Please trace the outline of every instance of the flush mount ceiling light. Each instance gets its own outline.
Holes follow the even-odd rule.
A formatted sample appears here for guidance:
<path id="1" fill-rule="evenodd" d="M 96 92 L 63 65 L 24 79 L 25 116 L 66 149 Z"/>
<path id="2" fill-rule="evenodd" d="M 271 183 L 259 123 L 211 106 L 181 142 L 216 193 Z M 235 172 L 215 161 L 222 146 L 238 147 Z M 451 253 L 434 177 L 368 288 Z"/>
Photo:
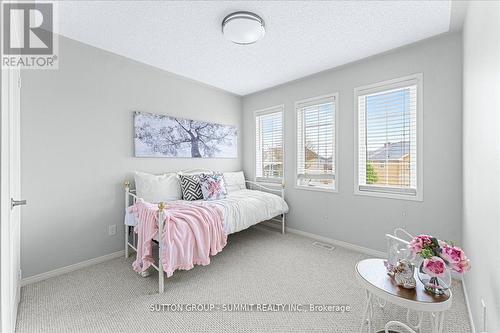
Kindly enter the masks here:
<path id="1" fill-rule="evenodd" d="M 225 38 L 237 44 L 253 44 L 263 37 L 265 33 L 265 25 L 263 19 L 259 16 L 253 13 L 244 11 L 238 11 L 240 12 L 235 12 L 228 15 L 223 19 L 222 26 L 222 31 Z"/>

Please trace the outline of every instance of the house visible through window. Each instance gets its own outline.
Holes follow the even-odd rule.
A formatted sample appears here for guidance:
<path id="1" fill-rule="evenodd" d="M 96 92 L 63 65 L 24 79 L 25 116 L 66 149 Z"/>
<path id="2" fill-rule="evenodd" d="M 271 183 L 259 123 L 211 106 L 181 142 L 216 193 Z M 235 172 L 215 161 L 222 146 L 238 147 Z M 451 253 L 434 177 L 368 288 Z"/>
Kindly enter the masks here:
<path id="1" fill-rule="evenodd" d="M 296 103 L 297 123 L 297 177 L 296 182 L 299 187 L 317 188 L 321 189 L 336 190 L 336 163 L 335 159 L 336 143 L 335 123 L 336 113 L 336 95 L 331 95 L 298 102 Z"/>
<path id="2" fill-rule="evenodd" d="M 256 143 L 256 151 L 255 158 L 256 164 L 255 168 L 257 181 L 281 182 L 284 170 L 283 165 L 283 106 L 276 107 L 255 113 Z"/>
<path id="3" fill-rule="evenodd" d="M 420 77 L 414 77 L 370 88 L 357 90 L 358 118 L 358 192 L 376 192 L 399 196 L 410 196 L 417 197 L 419 174 L 417 159 L 418 155 L 418 128 L 417 120 L 419 87 L 421 82 Z"/>

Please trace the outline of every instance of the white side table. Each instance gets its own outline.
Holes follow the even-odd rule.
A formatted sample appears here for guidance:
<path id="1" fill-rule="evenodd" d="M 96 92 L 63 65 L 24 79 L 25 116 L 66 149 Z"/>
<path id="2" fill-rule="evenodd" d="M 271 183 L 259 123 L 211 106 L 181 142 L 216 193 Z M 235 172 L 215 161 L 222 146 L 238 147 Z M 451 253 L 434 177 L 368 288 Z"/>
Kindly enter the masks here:
<path id="1" fill-rule="evenodd" d="M 416 288 L 408 290 L 397 286 L 394 280 L 388 275 L 382 259 L 366 259 L 357 263 L 355 271 L 357 280 L 366 292 L 366 303 L 363 315 L 363 320 L 360 329 L 360 333 L 362 333 L 366 323 L 368 329 L 368 333 L 372 333 L 373 309 L 373 303 L 376 297 L 384 303 L 378 301 L 378 305 L 382 307 L 389 302 L 407 309 L 407 325 L 417 332 L 421 331 L 422 318 L 425 312 L 430 315 L 432 329 L 432 333 L 442 333 L 444 328 L 444 323 L 445 311 L 451 307 L 452 301 L 452 294 L 449 289 L 443 296 L 435 296 L 425 291 L 423 285 L 417 277 L 417 272 L 415 272 L 415 278 L 417 282 Z M 410 310 L 418 312 L 418 320 L 416 325 L 410 324 L 409 319 Z"/>

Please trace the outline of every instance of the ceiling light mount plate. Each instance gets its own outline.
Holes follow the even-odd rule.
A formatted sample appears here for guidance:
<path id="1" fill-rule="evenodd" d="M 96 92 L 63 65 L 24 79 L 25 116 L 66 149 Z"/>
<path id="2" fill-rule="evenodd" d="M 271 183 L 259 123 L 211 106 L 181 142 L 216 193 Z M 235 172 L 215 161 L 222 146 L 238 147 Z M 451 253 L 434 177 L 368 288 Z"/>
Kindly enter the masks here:
<path id="1" fill-rule="evenodd" d="M 265 34 L 265 25 L 264 21 L 261 17 L 254 13 L 246 11 L 238 11 L 230 14 L 225 17 L 222 22 L 222 31 L 225 38 L 236 44 L 244 45 L 253 44 L 262 38 Z"/>

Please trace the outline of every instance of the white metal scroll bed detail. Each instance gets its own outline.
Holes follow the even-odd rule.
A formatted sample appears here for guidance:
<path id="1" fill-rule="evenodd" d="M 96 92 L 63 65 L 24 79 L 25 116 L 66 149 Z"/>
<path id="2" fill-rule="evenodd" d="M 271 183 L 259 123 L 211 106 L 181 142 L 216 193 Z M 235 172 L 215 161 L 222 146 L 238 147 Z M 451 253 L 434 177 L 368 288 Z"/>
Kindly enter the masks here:
<path id="1" fill-rule="evenodd" d="M 284 183 L 280 184 L 275 184 L 280 186 L 280 188 L 274 188 L 260 184 L 259 183 L 246 180 L 245 182 L 251 187 L 255 187 L 260 190 L 267 191 L 271 193 L 279 194 L 282 199 L 284 199 Z M 159 294 L 164 292 L 164 272 L 160 264 L 162 261 L 162 255 L 161 242 L 158 242 L 159 252 L 158 264 L 152 264 L 151 266 L 158 271 Z M 125 225 L 125 258 L 129 258 L 129 250 L 131 247 L 137 254 L 137 241 L 135 232 L 132 232 L 132 243 L 130 242 L 129 237 L 130 226 Z M 125 192 L 125 207 L 128 207 L 136 202 L 139 198 L 136 194 L 135 189 L 131 189 L 129 180 L 124 182 Z M 167 202 L 160 202 L 158 205 L 158 233 L 160 236 L 163 232 L 163 215 L 168 206 Z M 176 173 L 186 175 L 204 173 L 212 173 L 212 170 L 202 169 L 188 169 Z M 283 213 L 281 217 L 281 233 L 285 234 L 285 213 Z M 144 277 L 150 275 L 146 271 L 140 274 Z"/>

